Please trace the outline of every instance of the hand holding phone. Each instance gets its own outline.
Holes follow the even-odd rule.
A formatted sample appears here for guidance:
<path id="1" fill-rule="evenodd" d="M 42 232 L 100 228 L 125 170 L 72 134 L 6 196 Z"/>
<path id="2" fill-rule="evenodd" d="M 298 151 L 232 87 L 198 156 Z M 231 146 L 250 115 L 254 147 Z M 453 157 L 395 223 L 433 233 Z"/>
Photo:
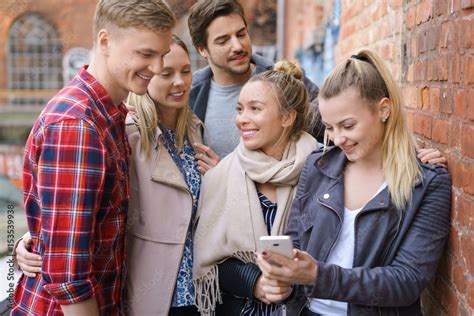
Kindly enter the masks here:
<path id="1" fill-rule="evenodd" d="M 274 252 L 278 253 L 284 256 L 291 258 L 293 257 L 293 244 L 291 238 L 288 236 L 281 235 L 283 236 L 260 236 L 260 247 L 259 251 L 262 252 L 265 250 L 270 250 Z"/>

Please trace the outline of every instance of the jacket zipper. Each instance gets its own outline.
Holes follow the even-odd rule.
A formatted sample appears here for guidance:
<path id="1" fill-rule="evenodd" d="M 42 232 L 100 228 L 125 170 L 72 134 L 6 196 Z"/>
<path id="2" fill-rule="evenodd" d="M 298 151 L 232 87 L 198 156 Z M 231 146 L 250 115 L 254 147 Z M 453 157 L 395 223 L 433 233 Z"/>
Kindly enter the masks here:
<path id="1" fill-rule="evenodd" d="M 390 242 L 388 250 L 382 259 L 382 263 L 384 262 L 390 251 L 392 247 L 393 243 L 395 240 L 399 232 L 401 224 L 402 221 L 404 216 L 403 212 L 402 211 L 398 222 L 397 229 L 394 235 L 394 236 Z"/>
<path id="2" fill-rule="evenodd" d="M 328 258 L 333 249 L 334 248 L 339 237 L 340 236 L 341 228 L 340 228 L 337 233 L 336 237 L 333 241 L 329 250 L 329 251 L 325 257 L 324 259 L 326 262 Z M 320 204 L 321 204 L 327 207 L 333 211 L 338 216 L 340 223 L 342 223 L 342 219 L 335 209 L 331 206 L 322 202 L 323 201 L 318 200 Z"/>

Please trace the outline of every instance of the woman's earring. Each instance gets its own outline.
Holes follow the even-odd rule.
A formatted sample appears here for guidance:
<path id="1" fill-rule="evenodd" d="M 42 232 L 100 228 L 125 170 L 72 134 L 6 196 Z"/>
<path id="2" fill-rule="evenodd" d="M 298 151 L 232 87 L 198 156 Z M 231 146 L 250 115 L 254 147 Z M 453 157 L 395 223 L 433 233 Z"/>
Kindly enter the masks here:
<path id="1" fill-rule="evenodd" d="M 381 122 L 382 120 L 382 123 L 385 123 L 389 116 L 390 115 L 386 115 L 382 118 Z"/>

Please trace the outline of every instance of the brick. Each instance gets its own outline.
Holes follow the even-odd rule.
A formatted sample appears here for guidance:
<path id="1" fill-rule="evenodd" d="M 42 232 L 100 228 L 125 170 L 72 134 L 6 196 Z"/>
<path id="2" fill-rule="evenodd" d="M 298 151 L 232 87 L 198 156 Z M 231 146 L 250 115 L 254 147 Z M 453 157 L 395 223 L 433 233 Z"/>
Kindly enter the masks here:
<path id="1" fill-rule="evenodd" d="M 431 117 L 427 115 L 419 113 L 418 112 L 415 116 L 414 127 L 415 132 L 429 139 L 431 139 L 432 126 L 431 121 Z"/>
<path id="2" fill-rule="evenodd" d="M 419 61 L 415 63 L 415 75 L 414 73 L 415 82 L 418 81 L 422 81 L 426 80 L 427 67 L 426 62 L 420 61 Z"/>
<path id="3" fill-rule="evenodd" d="M 427 69 L 426 80 L 429 81 L 435 81 L 438 79 L 437 72 L 437 60 L 430 60 L 428 61 L 427 62 Z"/>
<path id="4" fill-rule="evenodd" d="M 467 161 L 463 161 L 462 166 L 462 170 L 464 171 L 462 180 L 463 182 L 463 188 L 462 186 L 463 191 L 467 193 L 467 194 L 474 195 L 474 181 L 471 180 L 474 179 L 474 163 L 469 162 Z M 471 138 L 472 140 L 472 135 Z M 474 257 L 474 252 L 473 255 Z"/>
<path id="5" fill-rule="evenodd" d="M 467 296 L 467 303 L 472 310 L 474 310 L 474 282 L 471 282 L 471 284 L 469 288 L 468 292 L 466 296 Z"/>
<path id="6" fill-rule="evenodd" d="M 465 20 L 463 23 L 463 31 L 465 35 L 465 43 L 468 45 L 465 45 L 465 47 L 470 48 L 474 48 L 474 20 L 470 19 L 472 20 Z"/>
<path id="7" fill-rule="evenodd" d="M 452 226 L 450 231 L 449 234 L 447 244 L 448 250 L 452 253 L 454 257 L 459 258 L 461 258 L 460 253 L 460 242 L 459 233 L 456 227 Z"/>
<path id="8" fill-rule="evenodd" d="M 427 36 L 426 31 L 423 31 L 418 34 L 417 46 L 418 50 L 418 54 L 423 53 L 428 51 L 428 47 Z"/>
<path id="9" fill-rule="evenodd" d="M 474 231 L 467 231 L 466 233 L 461 236 L 461 250 L 462 258 L 464 259 L 466 267 L 473 267 L 474 265 Z"/>
<path id="10" fill-rule="evenodd" d="M 442 23 L 441 28 L 439 43 L 439 47 L 442 48 L 446 48 L 452 45 L 454 40 L 454 35 L 453 35 L 455 27 L 454 28 L 454 23 L 451 21 L 446 22 Z"/>
<path id="11" fill-rule="evenodd" d="M 467 110 L 467 93 L 463 90 L 458 90 L 458 91 L 455 96 L 454 109 L 454 115 L 458 117 L 463 118 L 466 116 Z"/>
<path id="12" fill-rule="evenodd" d="M 449 13 L 448 12 L 448 1 L 444 0 L 435 0 L 434 3 L 434 14 L 438 16 Z"/>
<path id="13" fill-rule="evenodd" d="M 451 7 L 450 12 L 452 13 L 457 12 L 461 10 L 461 1 L 463 0 L 452 0 L 451 3 Z"/>
<path id="14" fill-rule="evenodd" d="M 442 144 L 447 144 L 448 142 L 449 122 L 445 119 L 432 119 L 432 140 Z"/>
<path id="15" fill-rule="evenodd" d="M 458 121 L 452 120 L 450 122 L 450 126 L 448 138 L 449 139 L 448 144 L 449 148 L 453 149 L 456 148 L 460 148 L 460 139 L 461 125 Z M 453 176 L 453 180 L 454 182 L 454 178 Z"/>
<path id="16" fill-rule="evenodd" d="M 458 315 L 457 310 L 459 302 L 459 300 L 458 296 L 455 291 L 450 285 L 447 284 L 441 288 L 440 289 L 442 296 L 440 296 L 441 300 L 441 305 L 447 308 L 448 310 L 449 315 Z"/>
<path id="17" fill-rule="evenodd" d="M 454 262 L 451 277 L 454 285 L 458 292 L 463 293 L 465 293 L 468 284 L 467 283 L 467 276 L 464 271 L 465 271 L 464 267 L 458 262 Z"/>
<path id="18" fill-rule="evenodd" d="M 416 12 L 416 24 L 418 25 L 427 21 L 430 19 L 432 11 L 432 0 L 423 0 L 422 2 L 418 4 Z"/>
<path id="19" fill-rule="evenodd" d="M 469 84 L 474 83 L 474 57 L 470 57 L 468 58 L 466 57 L 464 61 L 464 82 L 465 84 Z"/>
<path id="20" fill-rule="evenodd" d="M 352 7 L 346 8 L 343 11 L 341 15 L 341 24 L 345 24 L 347 21 L 351 20 L 354 15 L 354 6 L 350 6 Z"/>
<path id="21" fill-rule="evenodd" d="M 430 28 L 427 32 L 427 46 L 429 50 L 434 50 L 438 48 L 439 42 L 439 36 L 440 31 L 438 26 L 437 26 Z"/>
<path id="22" fill-rule="evenodd" d="M 410 57 L 416 57 L 418 54 L 418 39 L 417 37 L 413 35 L 410 39 Z"/>
<path id="23" fill-rule="evenodd" d="M 429 91 L 430 89 L 426 86 L 422 88 L 421 87 L 420 93 L 421 105 L 421 109 L 425 110 L 429 108 L 430 104 L 430 95 Z"/>
<path id="24" fill-rule="evenodd" d="M 458 20 L 456 24 L 456 34 L 460 34 L 461 40 L 459 43 L 459 47 L 462 48 L 473 48 L 474 46 L 474 20 Z"/>
<path id="25" fill-rule="evenodd" d="M 474 158 L 474 140 L 473 142 L 474 134 L 474 125 L 471 125 L 463 124 L 461 131 L 462 138 L 461 143 L 461 151 L 462 155 L 465 155 L 471 158 Z"/>
<path id="26" fill-rule="evenodd" d="M 464 10 L 465 10 L 469 9 L 474 8 L 474 0 L 462 0 L 461 4 L 461 8 Z"/>
<path id="27" fill-rule="evenodd" d="M 446 56 L 444 56 L 438 59 L 438 80 L 445 81 L 449 80 L 448 79 L 449 67 L 448 57 Z"/>
<path id="28" fill-rule="evenodd" d="M 441 91 L 440 104 L 440 109 L 441 113 L 445 113 L 449 114 L 452 113 L 453 109 L 453 97 L 451 89 L 443 89 L 442 93 Z"/>
<path id="29" fill-rule="evenodd" d="M 474 228 L 474 200 L 470 203 L 469 212 L 469 216 L 470 218 L 469 223 L 469 227 L 472 231 Z M 472 273 L 473 275 L 474 273 L 474 272 Z"/>
<path id="30" fill-rule="evenodd" d="M 416 6 L 412 6 L 408 8 L 407 17 L 407 21 L 406 19 L 408 29 L 409 29 L 413 28 L 416 24 Z"/>
<path id="31" fill-rule="evenodd" d="M 470 206 L 470 202 L 463 196 L 465 195 L 459 194 L 461 195 L 456 195 L 453 200 L 453 224 L 455 224 L 459 226 L 464 228 L 468 228 L 470 221 L 471 213 Z"/>
<path id="32" fill-rule="evenodd" d="M 435 113 L 439 113 L 440 111 L 440 89 L 438 88 L 432 87 L 430 90 L 430 107 L 431 111 Z"/>
<path id="33" fill-rule="evenodd" d="M 473 99 L 474 101 L 474 89 L 470 89 L 469 92 L 468 100 L 472 100 L 469 102 L 469 109 L 468 118 L 473 121 L 474 121 L 474 102 L 472 101 Z"/>
<path id="34" fill-rule="evenodd" d="M 393 45 L 390 41 L 389 43 L 385 44 L 381 47 L 379 51 L 382 58 L 383 58 L 386 60 L 392 60 L 394 56 L 393 55 Z"/>
<path id="35" fill-rule="evenodd" d="M 414 65 L 412 64 L 411 63 L 408 67 L 407 75 L 406 79 L 409 83 L 414 81 Z"/>
<path id="36" fill-rule="evenodd" d="M 403 0 L 391 0 L 389 4 L 390 8 L 393 10 L 395 10 L 401 7 L 403 3 Z"/>
<path id="37" fill-rule="evenodd" d="M 459 83 L 461 80 L 461 58 L 459 54 L 452 54 L 454 55 L 450 56 L 451 62 L 449 74 L 449 79 L 448 77 L 449 82 L 454 83 Z"/>
<path id="38" fill-rule="evenodd" d="M 387 0 L 379 0 L 378 2 L 377 0 L 377 5 L 375 9 L 372 13 L 371 17 L 372 21 L 376 21 L 378 20 L 382 17 L 386 15 L 387 11 Z"/>

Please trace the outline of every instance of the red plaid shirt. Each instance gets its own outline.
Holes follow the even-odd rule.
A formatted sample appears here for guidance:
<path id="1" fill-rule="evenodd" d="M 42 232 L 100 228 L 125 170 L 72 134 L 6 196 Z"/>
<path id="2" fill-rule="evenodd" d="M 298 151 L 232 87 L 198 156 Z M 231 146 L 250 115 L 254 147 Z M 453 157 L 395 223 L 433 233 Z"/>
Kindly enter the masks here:
<path id="1" fill-rule="evenodd" d="M 60 305 L 77 303 L 95 296 L 101 315 L 118 315 L 124 257 L 124 234 L 128 200 L 128 171 L 127 154 L 129 149 L 125 133 L 125 119 L 127 110 L 123 104 L 116 107 L 105 89 L 87 72 L 85 66 L 71 83 L 59 92 L 46 106 L 32 130 L 26 145 L 23 175 L 24 200 L 29 228 L 34 244 L 33 251 L 43 257 L 42 273 L 33 278 L 22 276 L 15 290 L 13 315 L 63 315 Z"/>

